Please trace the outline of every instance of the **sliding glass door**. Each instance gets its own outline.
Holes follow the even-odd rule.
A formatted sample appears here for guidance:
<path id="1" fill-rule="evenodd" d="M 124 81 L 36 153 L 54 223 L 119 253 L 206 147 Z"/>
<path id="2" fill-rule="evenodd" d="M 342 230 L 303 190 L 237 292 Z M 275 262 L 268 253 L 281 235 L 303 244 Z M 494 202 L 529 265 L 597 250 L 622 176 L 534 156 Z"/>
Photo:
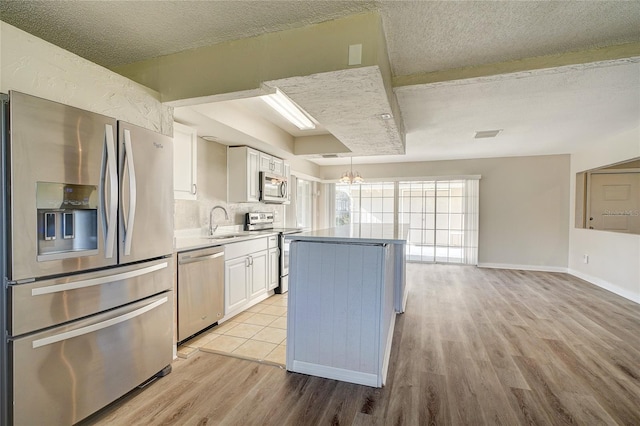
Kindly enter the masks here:
<path id="1" fill-rule="evenodd" d="M 336 210 L 335 217 L 337 226 L 346 224 L 361 223 L 395 224 L 395 182 L 379 182 L 381 183 L 345 184 L 336 184 L 336 199 L 335 204 Z"/>
<path id="2" fill-rule="evenodd" d="M 478 180 L 453 180 L 449 181 L 419 181 L 399 183 L 399 223 L 409 228 L 408 237 L 407 256 L 409 261 L 428 262 L 477 264 L 478 184 Z"/>
<path id="3" fill-rule="evenodd" d="M 408 228 L 407 261 L 470 264 L 477 265 L 478 237 L 478 179 L 461 179 L 457 180 L 435 180 L 352 184 L 335 184 L 335 225 L 366 223 L 395 224 L 399 227 Z"/>

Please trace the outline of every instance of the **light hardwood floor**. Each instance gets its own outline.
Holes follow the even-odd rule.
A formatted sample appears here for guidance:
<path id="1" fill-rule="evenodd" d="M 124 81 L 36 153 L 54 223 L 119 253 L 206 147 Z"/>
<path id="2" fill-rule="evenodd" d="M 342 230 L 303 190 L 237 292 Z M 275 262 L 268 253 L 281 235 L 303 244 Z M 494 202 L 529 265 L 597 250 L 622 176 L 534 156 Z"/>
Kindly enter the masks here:
<path id="1" fill-rule="evenodd" d="M 320 425 L 442 425 L 595 424 L 640 425 L 640 305 L 634 303 L 565 274 L 483 269 L 458 266 L 409 264 L 407 269 L 410 293 L 406 313 L 397 317 L 387 386 L 378 389 L 291 373 L 274 366 L 207 353 L 200 353 L 187 360 L 176 360 L 173 373 L 141 390 L 136 390 L 87 420 L 85 424 L 112 425 Z"/>

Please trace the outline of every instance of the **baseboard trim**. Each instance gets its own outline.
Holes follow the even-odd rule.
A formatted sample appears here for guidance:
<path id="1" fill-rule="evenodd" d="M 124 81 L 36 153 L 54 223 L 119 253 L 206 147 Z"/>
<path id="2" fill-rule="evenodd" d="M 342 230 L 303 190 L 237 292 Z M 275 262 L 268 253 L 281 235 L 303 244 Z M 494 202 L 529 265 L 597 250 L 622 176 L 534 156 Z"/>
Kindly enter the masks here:
<path id="1" fill-rule="evenodd" d="M 590 283 L 596 286 L 604 289 L 634 302 L 640 304 L 640 294 L 631 292 L 625 289 L 623 289 L 607 281 L 584 273 L 573 269 L 569 269 L 568 272 L 571 275 L 581 279 Z"/>
<path id="2" fill-rule="evenodd" d="M 486 268 L 500 269 L 523 270 L 527 271 L 550 272 L 567 273 L 569 268 L 563 267 L 546 266 L 536 265 L 507 264 L 493 263 L 478 263 L 477 267 Z"/>
<path id="3" fill-rule="evenodd" d="M 555 267 L 532 265 L 505 264 L 489 263 L 480 263 L 476 266 L 483 268 L 506 269 L 515 270 L 566 273 L 581 279 L 590 283 L 634 302 L 640 304 L 640 294 L 623 289 L 607 281 L 584 273 L 573 269 L 561 267 Z"/>
<path id="4" fill-rule="evenodd" d="M 369 386 L 374 387 L 380 387 L 379 380 L 379 376 L 375 374 L 360 372 L 333 367 L 294 360 L 290 371 L 331 379 Z"/>

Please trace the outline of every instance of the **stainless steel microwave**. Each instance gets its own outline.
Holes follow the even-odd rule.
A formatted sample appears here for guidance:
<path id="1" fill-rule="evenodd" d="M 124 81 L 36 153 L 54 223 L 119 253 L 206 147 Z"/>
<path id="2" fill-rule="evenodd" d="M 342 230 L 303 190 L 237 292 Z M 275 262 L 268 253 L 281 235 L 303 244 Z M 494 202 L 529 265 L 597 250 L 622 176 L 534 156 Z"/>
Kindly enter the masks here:
<path id="1" fill-rule="evenodd" d="M 266 172 L 260 172 L 260 201 L 267 203 L 277 203 L 281 204 L 288 202 L 288 181 L 286 177 Z"/>

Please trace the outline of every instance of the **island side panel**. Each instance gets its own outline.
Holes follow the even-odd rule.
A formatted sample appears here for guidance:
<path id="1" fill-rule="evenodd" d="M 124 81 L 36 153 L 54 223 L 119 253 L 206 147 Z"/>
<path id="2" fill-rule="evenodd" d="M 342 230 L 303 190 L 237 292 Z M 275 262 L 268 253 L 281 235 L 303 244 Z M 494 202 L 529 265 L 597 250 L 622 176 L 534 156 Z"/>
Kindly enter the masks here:
<path id="1" fill-rule="evenodd" d="M 382 365 L 381 338 L 386 340 L 386 336 L 381 336 L 381 324 L 384 271 L 384 247 L 380 245 L 361 245 L 296 241 L 291 246 L 288 335 L 287 340 L 287 370 L 373 386 L 380 386 Z"/>
<path id="2" fill-rule="evenodd" d="M 360 356 L 362 349 L 360 340 L 354 340 L 354 336 L 359 336 L 366 313 L 362 303 L 362 296 L 364 284 L 361 277 L 366 265 L 365 260 L 365 252 L 361 250 L 350 250 L 347 279 L 350 284 L 345 290 L 345 299 L 347 303 L 348 312 L 346 322 L 346 331 L 345 335 L 350 337 L 349 343 L 346 347 L 346 368 L 350 370 L 360 370 Z"/>
<path id="3" fill-rule="evenodd" d="M 323 290 L 320 285 L 309 285 L 310 281 L 317 283 L 322 271 L 323 265 L 313 256 L 317 253 L 312 253 L 312 246 L 307 243 L 292 240 L 290 247 L 289 280 L 287 344 L 287 360 L 286 365 L 288 370 L 293 371 L 293 359 L 303 359 L 307 362 L 314 364 L 319 363 L 320 343 L 319 335 L 322 326 L 321 319 L 321 306 L 318 302 Z"/>
<path id="4" fill-rule="evenodd" d="M 392 248 L 394 253 L 394 266 L 395 274 L 394 279 L 396 291 L 395 302 L 395 308 L 397 313 L 403 313 L 406 308 L 407 294 L 408 294 L 406 286 L 406 243 L 401 244 L 393 244 Z"/>
<path id="5" fill-rule="evenodd" d="M 381 354 L 382 369 L 380 386 L 385 384 L 388 369 L 396 316 L 396 302 L 398 298 L 398 269 L 404 266 L 397 263 L 397 253 L 402 250 L 403 245 L 393 244 L 388 244 L 384 253 L 384 277 L 382 308 L 381 328 L 382 328 L 379 353 Z"/>

